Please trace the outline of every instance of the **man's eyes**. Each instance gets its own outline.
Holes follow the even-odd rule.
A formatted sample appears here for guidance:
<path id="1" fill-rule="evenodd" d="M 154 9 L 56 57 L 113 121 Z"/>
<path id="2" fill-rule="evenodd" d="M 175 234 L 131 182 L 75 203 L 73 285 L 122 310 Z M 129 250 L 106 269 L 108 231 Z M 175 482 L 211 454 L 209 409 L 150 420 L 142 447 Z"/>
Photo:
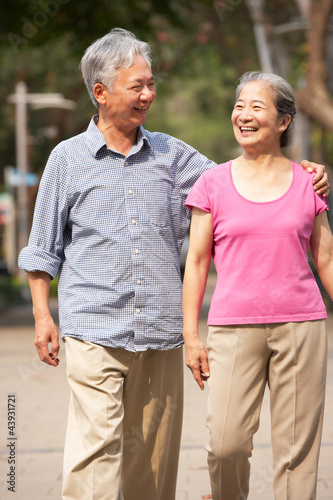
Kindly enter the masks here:
<path id="1" fill-rule="evenodd" d="M 136 90 L 138 91 L 142 89 L 143 87 L 144 89 L 144 85 L 137 85 L 132 87 L 131 86 L 131 90 Z M 154 88 L 155 86 L 155 82 L 153 82 L 146 85 L 148 86 L 146 87 L 150 88 Z"/>

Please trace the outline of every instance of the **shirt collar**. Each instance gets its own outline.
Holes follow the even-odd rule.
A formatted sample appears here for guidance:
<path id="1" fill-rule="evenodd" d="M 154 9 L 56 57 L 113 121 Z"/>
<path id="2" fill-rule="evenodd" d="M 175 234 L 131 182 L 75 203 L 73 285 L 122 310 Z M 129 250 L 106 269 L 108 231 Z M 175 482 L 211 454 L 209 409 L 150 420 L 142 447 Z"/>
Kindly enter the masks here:
<path id="1" fill-rule="evenodd" d="M 97 126 L 98 120 L 98 116 L 97 114 L 92 117 L 87 129 L 86 134 L 87 140 L 87 144 L 90 150 L 94 157 L 96 157 L 101 148 L 108 146 L 103 135 Z M 152 146 L 146 131 L 143 126 L 139 126 L 138 131 L 136 144 L 133 147 L 137 150 L 139 150 L 145 145 L 152 149 Z"/>
<path id="2" fill-rule="evenodd" d="M 147 132 L 141 124 L 138 128 L 136 147 L 137 145 L 138 149 L 141 149 L 144 145 L 147 147 L 152 150 L 152 145 L 147 133 Z"/>

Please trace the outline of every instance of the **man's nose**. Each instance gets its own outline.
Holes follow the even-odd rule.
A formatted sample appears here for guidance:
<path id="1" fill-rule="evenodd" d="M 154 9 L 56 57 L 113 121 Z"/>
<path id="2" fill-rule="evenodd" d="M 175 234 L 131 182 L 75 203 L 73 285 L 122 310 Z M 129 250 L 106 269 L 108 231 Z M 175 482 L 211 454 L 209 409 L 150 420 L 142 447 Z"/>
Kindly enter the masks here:
<path id="1" fill-rule="evenodd" d="M 148 88 L 150 87 L 146 85 L 142 90 L 141 95 L 140 97 L 146 100 L 150 100 L 154 98 L 156 91 L 155 93 L 155 89 Z"/>

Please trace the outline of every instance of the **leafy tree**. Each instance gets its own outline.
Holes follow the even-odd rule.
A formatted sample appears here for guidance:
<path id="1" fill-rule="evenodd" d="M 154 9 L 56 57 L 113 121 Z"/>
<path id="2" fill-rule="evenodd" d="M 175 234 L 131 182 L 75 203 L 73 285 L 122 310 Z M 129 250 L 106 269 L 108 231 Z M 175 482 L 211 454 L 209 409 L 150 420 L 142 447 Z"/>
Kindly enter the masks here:
<path id="1" fill-rule="evenodd" d="M 93 41 L 115 26 L 125 27 L 152 44 L 155 55 L 155 71 L 158 78 L 158 98 L 151 110 L 147 124 L 150 129 L 158 129 L 179 136 L 218 161 L 230 156 L 234 147 L 229 119 L 236 79 L 245 71 L 260 68 L 253 28 L 254 19 L 248 7 L 251 2 L 243 0 L 124 0 L 74 0 L 17 0 L 3 6 L 0 24 L 0 62 L 3 70 L 0 76 L 0 96 L 4 103 L 16 80 L 25 79 L 31 92 L 60 92 L 79 103 L 76 112 L 54 110 L 30 112 L 30 127 L 33 135 L 51 120 L 58 126 L 58 134 L 52 139 L 39 140 L 38 147 L 30 147 L 31 170 L 40 170 L 50 148 L 62 138 L 84 129 L 90 116 L 94 111 L 82 83 L 78 65 L 83 51 Z M 263 22 L 272 60 L 276 71 L 286 77 L 298 90 L 299 105 L 303 112 L 311 117 L 312 145 L 316 160 L 327 163 L 332 154 L 330 135 L 332 116 L 330 87 L 326 76 L 325 49 L 329 36 L 327 28 L 332 8 L 332 0 L 278 0 L 263 2 Z M 12 163 L 14 150 L 13 127 L 13 106 L 6 105 L 4 111 L 6 127 L 0 128 L 0 148 L 4 163 Z M 305 88 L 299 88 L 302 79 L 306 82 Z"/>
<path id="2" fill-rule="evenodd" d="M 74 100 L 78 103 L 76 113 L 55 109 L 29 112 L 29 131 L 32 137 L 29 153 L 30 169 L 35 172 L 42 168 L 49 151 L 60 139 L 83 130 L 94 110 L 89 100 L 78 69 L 79 61 L 83 51 L 91 42 L 114 26 L 122 26 L 134 31 L 138 36 L 152 43 L 155 55 L 155 67 L 158 83 L 158 99 L 152 108 L 147 125 L 152 129 L 158 129 L 178 136 L 192 144 L 209 156 L 219 159 L 228 157 L 232 135 L 229 122 L 236 73 L 220 63 L 221 56 L 214 43 L 214 32 L 208 19 L 215 19 L 218 26 L 222 22 L 212 2 L 194 2 L 190 9 L 186 1 L 167 2 L 154 0 L 106 0 L 93 3 L 85 1 L 47 0 L 34 1 L 19 0 L 6 6 L 0 21 L 0 63 L 3 70 L 0 76 L 0 96 L 5 103 L 8 94 L 14 90 L 14 83 L 22 79 L 27 83 L 29 92 L 62 92 L 66 98 Z M 14 105 L 6 105 L 4 112 L 6 127 L 0 128 L 0 148 L 2 152 L 2 166 L 14 163 Z M 58 133 L 50 138 L 43 137 L 43 130 L 50 122 L 57 126 Z"/>

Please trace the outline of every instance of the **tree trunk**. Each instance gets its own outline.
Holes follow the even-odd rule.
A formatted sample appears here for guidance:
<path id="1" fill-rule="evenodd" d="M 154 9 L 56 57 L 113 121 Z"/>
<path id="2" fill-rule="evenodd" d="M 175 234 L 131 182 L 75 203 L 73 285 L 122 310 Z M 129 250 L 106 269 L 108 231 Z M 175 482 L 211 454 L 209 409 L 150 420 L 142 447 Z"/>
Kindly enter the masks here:
<path id="1" fill-rule="evenodd" d="M 308 58 L 308 69 L 305 87 L 297 92 L 297 99 L 298 105 L 301 111 L 313 119 L 325 128 L 333 131 L 333 100 L 327 89 L 326 68 L 326 34 L 328 21 L 333 9 L 333 0 L 311 0 L 309 7 L 309 16 L 308 43 L 309 47 Z"/>

